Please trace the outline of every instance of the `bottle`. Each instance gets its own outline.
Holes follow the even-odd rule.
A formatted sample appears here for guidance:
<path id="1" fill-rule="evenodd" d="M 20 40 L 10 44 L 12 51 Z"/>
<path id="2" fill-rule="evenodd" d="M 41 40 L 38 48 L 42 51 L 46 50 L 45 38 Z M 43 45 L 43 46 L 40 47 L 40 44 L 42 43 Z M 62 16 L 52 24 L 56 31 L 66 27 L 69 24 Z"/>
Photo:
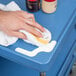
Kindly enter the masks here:
<path id="1" fill-rule="evenodd" d="M 42 8 L 43 12 L 48 13 L 52 13 L 56 11 L 57 4 L 57 0 L 42 0 Z"/>
<path id="2" fill-rule="evenodd" d="M 33 12 L 37 12 L 40 8 L 40 0 L 26 0 L 26 6 L 28 11 Z"/>

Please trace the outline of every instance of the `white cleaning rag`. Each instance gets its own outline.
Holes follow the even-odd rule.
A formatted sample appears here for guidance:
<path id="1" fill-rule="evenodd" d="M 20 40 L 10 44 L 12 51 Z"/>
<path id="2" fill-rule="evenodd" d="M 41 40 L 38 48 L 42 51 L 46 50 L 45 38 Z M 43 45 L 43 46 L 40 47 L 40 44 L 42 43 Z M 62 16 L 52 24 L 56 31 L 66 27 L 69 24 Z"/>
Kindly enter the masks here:
<path id="1" fill-rule="evenodd" d="M 14 43 L 19 39 L 15 37 L 8 36 L 4 33 L 0 31 L 0 44 L 6 46 L 10 45 Z M 45 44 L 42 44 L 39 42 L 37 40 L 34 35 L 33 35 L 26 31 L 22 30 L 19 31 L 23 33 L 27 36 L 27 40 L 23 40 L 26 42 L 30 43 L 34 45 L 41 46 Z M 6 5 L 0 4 L 0 9 L 4 10 L 5 11 L 14 11 L 21 10 L 19 6 L 13 1 L 11 2 L 10 3 Z M 51 34 L 46 28 L 46 32 L 42 33 L 43 35 L 43 39 L 45 39 L 49 41 L 51 40 Z"/>

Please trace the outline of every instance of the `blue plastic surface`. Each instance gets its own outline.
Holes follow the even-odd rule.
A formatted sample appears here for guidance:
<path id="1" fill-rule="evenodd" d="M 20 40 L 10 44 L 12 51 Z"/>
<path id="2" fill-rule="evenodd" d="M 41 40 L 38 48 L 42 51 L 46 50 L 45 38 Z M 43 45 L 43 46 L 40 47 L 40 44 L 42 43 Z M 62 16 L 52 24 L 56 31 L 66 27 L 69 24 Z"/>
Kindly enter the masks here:
<path id="1" fill-rule="evenodd" d="M 75 59 L 74 53 L 76 49 L 76 40 L 71 47 L 69 51 L 69 53 L 66 58 L 63 64 L 63 66 L 62 66 L 60 71 L 58 75 L 60 76 L 64 76 L 66 75 L 64 74 L 69 75 L 69 71 L 71 70 L 72 68 L 73 63 L 74 65 Z M 69 70 L 68 72 L 68 68 Z"/>
<path id="2" fill-rule="evenodd" d="M 66 0 L 62 1 L 64 0 L 59 0 L 58 3 L 59 4 L 56 12 L 52 14 L 46 14 L 41 11 L 40 11 L 36 13 L 34 13 L 37 23 L 38 22 L 42 25 L 48 29 L 52 32 L 52 40 L 56 40 L 57 42 L 57 44 L 53 51 L 49 53 L 43 53 L 45 52 L 40 53 L 36 56 L 34 57 L 30 57 L 20 54 L 16 52 L 15 53 L 15 48 L 19 46 L 22 48 L 29 50 L 36 48 L 35 46 L 32 46 L 29 44 L 24 43 L 22 40 L 16 41 L 18 42 L 13 45 L 8 47 L 6 47 L 0 46 L 0 56 L 1 56 L 10 60 L 18 63 L 29 67 L 35 69 L 39 71 L 48 71 L 47 74 L 47 76 L 50 76 L 50 74 L 53 76 L 58 75 L 59 70 L 63 64 L 64 61 L 66 57 L 69 53 L 68 53 L 70 48 L 75 40 L 76 40 L 76 33 L 75 35 L 76 31 L 75 27 L 76 21 L 76 0 Z M 13 0 L 17 2 L 15 3 L 18 3 L 23 10 L 26 10 L 25 5 L 25 0 Z M 0 0 L 0 2 L 6 4 L 12 0 Z M 52 69 L 50 72 L 47 70 L 51 69 L 52 67 Z M 29 46 L 29 48 L 25 48 L 28 46 Z M 60 60 L 56 60 L 57 58 Z M 59 61 L 60 61 L 62 62 L 60 63 Z M 24 45 L 21 45 L 22 44 Z M 65 45 L 67 46 L 64 46 Z"/>

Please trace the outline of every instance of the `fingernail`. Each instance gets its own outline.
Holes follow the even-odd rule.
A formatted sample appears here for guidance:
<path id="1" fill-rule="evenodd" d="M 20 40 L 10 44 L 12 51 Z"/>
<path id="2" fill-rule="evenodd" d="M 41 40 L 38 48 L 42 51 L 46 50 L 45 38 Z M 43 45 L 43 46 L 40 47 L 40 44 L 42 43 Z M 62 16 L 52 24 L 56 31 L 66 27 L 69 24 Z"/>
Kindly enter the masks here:
<path id="1" fill-rule="evenodd" d="M 42 32 L 46 32 L 45 31 L 44 27 L 37 23 L 38 25 L 38 27 L 39 25 L 42 31 Z"/>
<path id="2" fill-rule="evenodd" d="M 41 26 L 42 31 L 45 32 L 45 31 L 44 27 Z"/>

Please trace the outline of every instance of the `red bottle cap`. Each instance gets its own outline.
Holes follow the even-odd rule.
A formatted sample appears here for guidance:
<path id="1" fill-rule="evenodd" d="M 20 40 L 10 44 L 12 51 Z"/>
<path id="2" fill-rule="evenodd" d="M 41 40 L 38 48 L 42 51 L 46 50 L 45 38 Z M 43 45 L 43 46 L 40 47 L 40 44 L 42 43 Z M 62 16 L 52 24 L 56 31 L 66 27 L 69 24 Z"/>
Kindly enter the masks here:
<path id="1" fill-rule="evenodd" d="M 27 0 L 33 2 L 38 0 Z"/>
<path id="2" fill-rule="evenodd" d="M 53 2 L 57 0 L 44 0 L 48 2 Z"/>

